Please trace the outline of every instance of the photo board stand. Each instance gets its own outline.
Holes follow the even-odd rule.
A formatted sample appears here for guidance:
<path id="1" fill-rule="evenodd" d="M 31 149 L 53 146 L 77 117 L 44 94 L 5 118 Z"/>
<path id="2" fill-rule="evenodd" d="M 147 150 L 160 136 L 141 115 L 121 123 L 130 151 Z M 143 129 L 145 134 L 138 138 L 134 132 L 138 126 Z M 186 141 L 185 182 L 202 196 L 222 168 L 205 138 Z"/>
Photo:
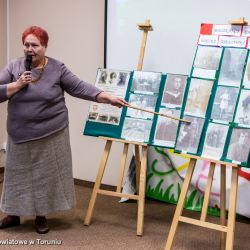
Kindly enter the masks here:
<path id="1" fill-rule="evenodd" d="M 190 158 L 190 161 L 179 198 L 174 216 L 168 236 L 165 248 L 165 250 L 170 250 L 174 239 L 179 222 L 182 222 L 206 228 L 216 230 L 221 232 L 220 239 L 220 250 L 233 250 L 234 238 L 235 224 L 236 214 L 237 200 L 238 182 L 239 164 L 215 160 L 197 156 L 185 155 Z M 207 184 L 205 191 L 201 214 L 200 219 L 195 219 L 183 216 L 182 217 L 183 208 L 188 190 L 189 185 L 191 181 L 197 160 L 205 160 L 210 162 L 210 167 L 208 175 Z M 208 211 L 209 197 L 211 190 L 213 179 L 214 172 L 216 164 L 220 165 L 220 224 L 211 223 L 206 221 L 207 211 Z M 226 167 L 232 168 L 231 182 L 230 191 L 228 211 L 228 218 L 226 222 Z M 230 24 L 235 25 L 247 25 L 248 23 L 243 16 L 238 19 L 229 21 Z"/>
<path id="2" fill-rule="evenodd" d="M 220 241 L 220 250 L 233 250 L 234 235 L 235 227 L 236 209 L 237 201 L 238 179 L 238 175 L 239 165 L 232 163 L 227 163 L 220 161 L 204 158 L 197 156 L 191 156 L 185 155 L 190 157 L 190 161 L 181 191 L 172 223 L 166 243 L 165 250 L 170 250 L 172 246 L 173 240 L 176 233 L 177 227 L 179 222 L 182 222 L 210 229 L 216 230 L 221 232 Z M 210 162 L 210 167 L 208 177 L 207 184 L 204 195 L 204 199 L 201 214 L 200 219 L 195 219 L 183 216 L 182 217 L 183 208 L 188 190 L 189 185 L 191 181 L 197 160 L 205 160 Z M 211 190 L 213 179 L 214 172 L 216 164 L 219 164 L 221 169 L 220 186 L 220 224 L 210 223 L 212 222 L 206 222 L 207 210 L 208 212 L 209 197 Z M 230 192 L 228 214 L 228 219 L 226 224 L 226 167 L 231 167 L 232 169 L 231 185 Z"/>
<path id="3" fill-rule="evenodd" d="M 146 181 L 146 177 L 147 155 L 148 145 L 144 143 L 130 141 L 112 138 L 106 137 L 98 137 L 107 141 L 102 156 L 97 176 L 88 207 L 86 216 L 84 221 L 84 225 L 88 226 L 91 221 L 96 200 L 98 194 L 131 199 L 137 200 L 138 205 L 137 226 L 137 236 L 142 236 L 143 234 L 144 215 L 145 195 Z M 124 144 L 123 151 L 121 159 L 120 166 L 118 181 L 116 191 L 109 191 L 101 189 L 101 185 L 102 179 L 104 173 L 111 148 L 113 142 L 119 142 Z M 124 175 L 127 156 L 128 150 L 130 144 L 135 146 L 136 175 L 136 184 L 137 194 L 135 195 L 128 194 L 122 193 L 122 184 Z M 145 52 L 148 31 L 152 31 L 153 30 L 149 20 L 146 20 L 145 23 L 138 25 L 139 29 L 143 31 L 143 35 L 140 52 L 138 65 L 137 70 L 141 71 Z M 140 158 L 140 156 L 140 145 L 142 154 Z"/>

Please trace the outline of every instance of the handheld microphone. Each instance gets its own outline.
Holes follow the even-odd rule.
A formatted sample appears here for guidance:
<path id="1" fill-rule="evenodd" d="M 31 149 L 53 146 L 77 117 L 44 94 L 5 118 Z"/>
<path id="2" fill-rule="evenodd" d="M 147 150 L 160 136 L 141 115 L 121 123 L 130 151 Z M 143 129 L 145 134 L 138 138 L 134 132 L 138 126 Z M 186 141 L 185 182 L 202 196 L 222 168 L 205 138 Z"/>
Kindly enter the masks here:
<path id="1" fill-rule="evenodd" d="M 25 67 L 26 71 L 31 71 L 32 57 L 32 55 L 27 55 L 25 61 Z"/>

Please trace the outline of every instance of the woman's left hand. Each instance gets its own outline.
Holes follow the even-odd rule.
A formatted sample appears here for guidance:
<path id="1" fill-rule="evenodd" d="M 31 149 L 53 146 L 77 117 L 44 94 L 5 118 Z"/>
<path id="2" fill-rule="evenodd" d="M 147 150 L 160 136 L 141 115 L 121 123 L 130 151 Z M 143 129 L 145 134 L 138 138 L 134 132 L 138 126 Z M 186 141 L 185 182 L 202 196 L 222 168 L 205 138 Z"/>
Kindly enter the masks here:
<path id="1" fill-rule="evenodd" d="M 101 92 L 101 93 L 97 95 L 96 100 L 97 102 L 101 103 L 105 103 L 110 104 L 117 107 L 121 108 L 123 106 L 129 106 L 129 103 L 123 99 L 118 97 L 114 96 L 111 95 L 106 92 Z"/>

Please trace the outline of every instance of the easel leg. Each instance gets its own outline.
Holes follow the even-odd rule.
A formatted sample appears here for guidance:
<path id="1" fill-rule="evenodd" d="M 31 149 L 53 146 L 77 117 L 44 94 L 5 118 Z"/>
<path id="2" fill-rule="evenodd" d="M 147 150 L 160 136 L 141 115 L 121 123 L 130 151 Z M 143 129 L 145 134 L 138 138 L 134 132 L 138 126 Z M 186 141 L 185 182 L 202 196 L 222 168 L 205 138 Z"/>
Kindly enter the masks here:
<path id="1" fill-rule="evenodd" d="M 238 172 L 239 168 L 237 167 L 232 167 L 232 172 L 231 187 L 229 204 L 228 217 L 228 231 L 226 241 L 226 250 L 233 250 L 234 235 L 235 227 L 236 209 L 237 203 L 237 199 L 238 181 Z"/>
<path id="2" fill-rule="evenodd" d="M 142 146 L 142 153 L 141 166 L 140 173 L 139 192 L 138 209 L 137 228 L 137 236 L 142 236 L 143 234 L 144 216 L 145 197 L 146 179 L 147 158 L 147 146 Z"/>
<path id="3" fill-rule="evenodd" d="M 191 181 L 192 177 L 196 162 L 196 159 L 191 158 L 190 161 L 184 181 L 179 199 L 174 216 L 170 230 L 167 241 L 166 245 L 165 250 L 170 250 L 172 246 L 173 241 L 176 231 L 179 221 L 179 217 L 180 217 L 182 213 L 185 200 L 189 185 Z"/>
<path id="4" fill-rule="evenodd" d="M 126 162 L 128 151 L 129 145 L 128 143 L 124 143 L 124 146 L 122 158 L 121 160 L 119 173 L 118 182 L 116 192 L 119 192 L 120 193 L 122 189 L 122 183 L 124 175 Z"/>
<path id="5" fill-rule="evenodd" d="M 88 226 L 89 225 L 92 218 L 94 207 L 96 201 L 97 193 L 100 187 L 103 175 L 106 165 L 107 161 L 110 151 L 112 143 L 112 141 L 111 140 L 107 140 L 104 151 L 102 157 L 98 173 L 92 193 L 88 208 L 84 223 L 84 225 Z"/>
<path id="6" fill-rule="evenodd" d="M 141 164 L 140 155 L 139 145 L 135 145 L 135 155 L 136 171 L 136 188 L 137 194 L 139 194 L 139 190 L 140 176 L 140 168 Z"/>
<path id="7" fill-rule="evenodd" d="M 222 225 L 226 225 L 226 165 L 221 164 L 221 172 L 220 189 L 220 224 Z M 226 240 L 226 234 L 225 232 L 221 232 L 220 242 L 220 246 L 221 250 L 225 250 Z"/>
<path id="8" fill-rule="evenodd" d="M 212 186 L 213 177 L 215 168 L 215 163 L 211 162 L 210 165 L 210 167 L 208 177 L 207 184 L 205 192 L 203 204 L 201 216 L 201 221 L 205 221 L 206 219 L 208 207 L 209 202 L 209 198 Z"/>

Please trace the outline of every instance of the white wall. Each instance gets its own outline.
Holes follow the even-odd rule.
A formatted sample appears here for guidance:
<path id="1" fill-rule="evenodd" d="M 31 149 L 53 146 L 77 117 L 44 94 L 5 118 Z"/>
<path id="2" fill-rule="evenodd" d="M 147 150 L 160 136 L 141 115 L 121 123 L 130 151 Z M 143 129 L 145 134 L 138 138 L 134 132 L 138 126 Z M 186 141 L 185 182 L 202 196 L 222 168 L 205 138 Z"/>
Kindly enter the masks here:
<path id="1" fill-rule="evenodd" d="M 6 64 L 7 58 L 7 34 L 6 11 L 7 6 L 6 5 L 6 0 L 0 0 L 0 47 L 0 70 Z M 1 103 L 0 106 L 0 147 L 2 147 L 2 144 L 5 140 L 6 142 L 7 135 L 5 127 L 6 121 L 6 103 Z M 0 161 L 0 167 L 3 165 Z"/>
<path id="2" fill-rule="evenodd" d="M 47 55 L 58 59 L 64 62 L 74 73 L 87 82 L 94 82 L 97 68 L 103 67 L 104 43 L 104 0 L 74 0 L 70 1 L 66 0 L 9 0 L 9 19 L 10 35 L 9 39 L 10 55 L 10 59 L 17 57 L 22 55 L 22 50 L 21 35 L 23 31 L 27 26 L 36 25 L 43 27 L 48 31 L 50 38 Z M 80 179 L 94 181 L 96 176 L 104 146 L 104 141 L 97 138 L 83 136 L 82 133 L 88 109 L 88 102 L 67 96 L 66 100 L 69 111 L 71 141 L 73 157 L 73 167 L 74 177 Z M 115 146 L 115 150 L 113 150 L 110 157 L 111 161 L 107 167 L 111 166 L 112 171 L 107 171 L 107 175 L 104 176 L 104 183 L 112 185 L 116 183 L 117 167 L 117 163 L 120 158 L 119 154 L 121 150 L 121 146 Z"/>
<path id="3" fill-rule="evenodd" d="M 6 0 L 0 0 L 0 35 L 1 33 L 0 40 L 0 66 L 1 68 L 5 65 L 6 61 L 6 55 L 7 57 L 6 50 L 7 41 L 6 24 Z"/>

